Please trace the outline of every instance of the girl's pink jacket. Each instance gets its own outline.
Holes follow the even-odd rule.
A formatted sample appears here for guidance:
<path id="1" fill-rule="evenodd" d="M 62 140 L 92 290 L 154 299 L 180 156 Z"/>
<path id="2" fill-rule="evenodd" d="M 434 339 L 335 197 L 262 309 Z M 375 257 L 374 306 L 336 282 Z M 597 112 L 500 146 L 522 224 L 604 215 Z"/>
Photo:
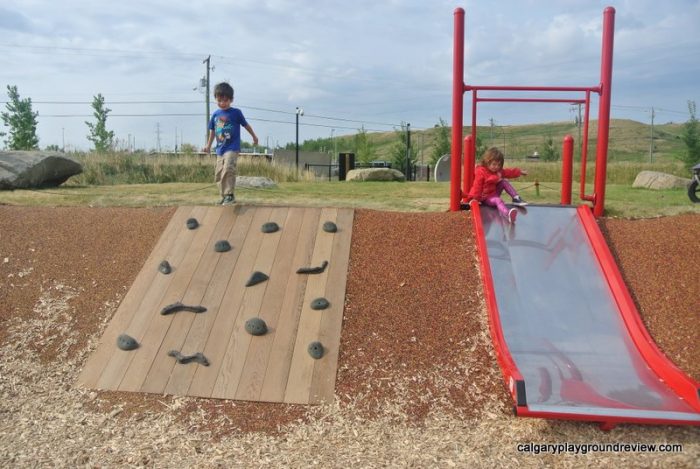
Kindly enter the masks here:
<path id="1" fill-rule="evenodd" d="M 504 178 L 510 179 L 519 177 L 522 174 L 520 168 L 502 168 L 501 171 L 494 173 L 484 166 L 478 165 L 475 171 L 474 181 L 468 195 L 468 199 L 473 199 L 481 201 L 496 194 L 496 188 L 498 183 Z"/>

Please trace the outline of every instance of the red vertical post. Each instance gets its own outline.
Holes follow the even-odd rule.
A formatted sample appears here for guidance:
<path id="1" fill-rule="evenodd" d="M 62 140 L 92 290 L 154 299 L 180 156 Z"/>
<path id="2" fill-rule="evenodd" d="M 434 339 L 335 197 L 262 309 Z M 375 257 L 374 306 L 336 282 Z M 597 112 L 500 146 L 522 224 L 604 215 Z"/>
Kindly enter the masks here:
<path id="1" fill-rule="evenodd" d="M 593 212 L 596 217 L 602 216 L 604 212 L 604 206 L 608 147 L 611 98 L 612 70 L 614 28 L 615 8 L 607 7 L 604 11 L 601 63 L 601 81 L 600 85 L 601 91 L 599 106 L 598 131 L 596 154 L 596 169 L 594 187 L 594 208 Z"/>
<path id="2" fill-rule="evenodd" d="M 452 112 L 451 166 L 450 205 L 450 211 L 458 211 L 460 207 L 461 194 L 460 189 L 461 149 L 463 122 L 464 65 L 464 19 L 465 13 L 463 8 L 456 8 L 454 12 L 453 67 Z"/>
<path id="3" fill-rule="evenodd" d="M 573 151 L 573 145 L 574 141 L 572 135 L 566 135 L 563 140 L 562 153 L 562 168 L 561 205 L 570 205 L 572 196 Z"/>
<path id="4" fill-rule="evenodd" d="M 470 189 L 473 182 L 475 161 L 473 139 L 471 135 L 467 135 L 464 139 L 464 162 L 463 167 L 462 190 L 462 196 L 466 197 Z"/>

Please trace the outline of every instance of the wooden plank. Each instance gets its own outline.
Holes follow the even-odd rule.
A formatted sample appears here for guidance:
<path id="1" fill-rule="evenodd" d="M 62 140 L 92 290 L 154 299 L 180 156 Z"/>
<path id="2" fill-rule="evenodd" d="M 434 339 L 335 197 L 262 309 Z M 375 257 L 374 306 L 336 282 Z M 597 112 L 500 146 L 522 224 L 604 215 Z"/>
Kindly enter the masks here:
<path id="1" fill-rule="evenodd" d="M 153 314 L 159 314 L 158 306 L 179 268 L 180 263 L 194 238 L 196 230 L 189 230 L 182 224 L 175 242 L 166 257 L 173 267 L 173 273 L 166 275 L 159 275 L 155 276 L 140 301 L 127 328 L 123 331 L 135 338 L 138 342 L 142 344 L 144 334 Z M 112 390 L 117 389 L 133 357 L 134 351 L 122 353 L 120 349 L 115 349 L 96 384 L 96 388 Z M 205 207 L 196 207 L 191 211 L 191 216 L 200 220 L 206 212 Z M 156 264 L 153 268 L 157 268 Z"/>
<path id="2" fill-rule="evenodd" d="M 310 404 L 327 403 L 332 402 L 334 398 L 340 339 L 343 317 L 347 275 L 349 260 L 354 213 L 353 209 L 339 209 L 337 220 L 338 231 L 334 236 L 333 245 L 332 260 L 329 266 L 328 282 L 326 286 L 326 297 L 331 305 L 322 314 L 318 340 L 324 345 L 326 353 L 321 359 L 315 361 L 309 400 Z"/>
<path id="3" fill-rule="evenodd" d="M 200 351 L 198 350 L 184 349 L 183 345 L 195 317 L 209 313 L 207 312 L 195 314 L 189 313 L 175 314 L 159 349 L 154 358 L 149 371 L 141 387 L 141 392 L 162 393 L 174 368 L 200 366 L 195 363 L 178 365 L 174 358 L 168 355 L 168 351 L 175 350 L 187 356 Z M 203 301 L 206 291 L 222 255 L 213 249 L 214 244 L 220 240 L 228 238 L 236 218 L 235 211 L 228 207 L 211 207 L 209 211 L 220 212 L 220 218 L 207 243 L 207 247 L 199 259 L 197 267 L 187 288 L 182 297 L 181 302 L 186 305 L 201 305 L 207 308 L 207 304 Z M 237 247 L 232 245 L 233 250 Z"/>
<path id="4" fill-rule="evenodd" d="M 142 298 L 156 275 L 161 275 L 157 269 L 158 264 L 164 259 L 174 243 L 185 222 L 191 215 L 194 207 L 179 207 L 173 215 L 151 253 L 145 262 L 130 288 L 124 297 L 102 336 L 97 348 L 86 363 L 77 380 L 77 385 L 89 388 L 95 387 L 104 368 L 113 354 L 121 351 L 116 348 L 117 337 L 125 331 L 130 323 Z"/>
<path id="5" fill-rule="evenodd" d="M 210 362 L 210 367 L 197 367 L 196 371 L 189 389 L 188 395 L 211 397 L 213 388 L 220 374 L 229 372 L 222 365 L 223 358 L 226 352 L 229 339 L 233 333 L 233 330 L 242 300 L 246 283 L 252 272 L 262 239 L 260 228 L 269 218 L 272 208 L 254 208 L 254 215 L 228 286 L 221 303 L 214 323 L 203 352 Z"/>
<path id="6" fill-rule="evenodd" d="M 297 274 L 296 268 L 310 266 L 321 210 L 317 208 L 305 208 L 303 218 L 295 250 L 293 254 L 292 269 L 287 282 L 276 328 L 271 336 L 272 342 L 269 353 L 269 358 L 259 398 L 263 401 L 274 402 L 283 402 L 289 374 L 289 370 L 294 348 L 302 304 L 308 276 Z"/>
<path id="7" fill-rule="evenodd" d="M 309 275 L 304 296 L 298 330 L 289 372 L 288 382 L 285 390 L 284 403 L 308 403 L 315 361 L 308 353 L 308 345 L 312 342 L 317 341 L 318 337 L 322 312 L 311 309 L 310 304 L 315 299 L 324 296 L 330 268 L 326 268 L 322 274 Z M 317 229 L 317 235 L 311 262 L 314 266 L 319 265 L 324 261 L 330 261 L 334 237 L 328 236 L 321 236 L 323 222 L 328 221 L 335 222 L 337 217 L 337 209 L 322 209 L 321 215 Z"/>
<path id="8" fill-rule="evenodd" d="M 243 368 L 246 361 L 248 349 L 253 337 L 245 331 L 245 321 L 259 314 L 264 296 L 269 284 L 269 280 L 250 287 L 246 287 L 233 330 L 228 343 L 227 350 L 222 363 L 222 369 L 226 371 L 220 374 L 212 392 L 212 397 L 229 398 L 234 398 L 237 390 Z M 263 272 L 269 276 L 272 269 L 278 246 L 284 227 L 282 230 L 268 234 L 259 233 L 263 239 L 260 248 L 253 270 Z M 289 209 L 285 207 L 273 209 L 269 221 L 281 225 L 285 223 Z"/>
<path id="9" fill-rule="evenodd" d="M 268 334 L 252 338 L 248 349 L 235 396 L 239 400 L 248 400 L 255 401 L 259 400 L 261 390 L 274 338 L 278 328 L 278 321 L 283 303 L 287 284 L 295 273 L 294 258 L 293 254 L 297 245 L 304 215 L 304 208 L 297 207 L 289 209 L 283 228 L 272 267 L 270 271 L 270 277 L 259 310 L 250 312 L 252 316 L 257 316 L 264 320 L 268 327 Z"/>
<path id="10" fill-rule="evenodd" d="M 234 210 L 236 217 L 229 233 L 221 238 L 228 239 L 234 249 L 220 256 L 201 303 L 207 305 L 208 311 L 204 314 L 195 316 L 184 342 L 181 348 L 189 353 L 203 352 L 208 338 L 216 321 L 224 295 L 228 286 L 254 215 L 255 210 L 245 206 L 237 205 Z M 164 391 L 166 394 L 187 395 L 197 367 L 193 366 L 178 366 L 173 369 Z"/>
<path id="11" fill-rule="evenodd" d="M 213 251 L 213 244 L 210 240 L 222 214 L 222 209 L 207 208 L 199 227 L 193 231 L 195 237 L 187 247 L 182 261 L 174 266 L 178 267 L 172 274 L 172 281 L 156 308 L 150 312 L 150 321 L 147 325 L 139 348 L 132 353 L 132 359 L 119 385 L 119 390 L 126 391 L 140 391 L 143 384 L 154 360 L 172 323 L 178 315 L 190 315 L 195 313 L 185 312 L 180 312 L 169 315 L 161 315 L 160 311 L 165 307 L 176 302 L 182 302 L 184 293 L 189 285 L 204 253 L 208 249 Z"/>

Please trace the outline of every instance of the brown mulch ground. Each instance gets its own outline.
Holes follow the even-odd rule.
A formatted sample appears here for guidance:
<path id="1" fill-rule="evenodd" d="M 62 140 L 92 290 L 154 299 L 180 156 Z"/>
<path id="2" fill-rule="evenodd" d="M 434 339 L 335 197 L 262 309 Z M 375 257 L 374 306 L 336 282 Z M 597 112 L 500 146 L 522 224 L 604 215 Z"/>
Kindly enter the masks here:
<path id="1" fill-rule="evenodd" d="M 78 465 L 239 466 L 295 466 L 360 467 L 394 465 L 419 467 L 505 465 L 538 466 L 623 465 L 692 467 L 700 457 L 699 428 L 625 426 L 603 434 L 594 425 L 576 422 L 551 422 L 510 417 L 510 402 L 491 348 L 470 217 L 465 213 L 402 213 L 356 210 L 336 389 L 337 401 L 331 405 L 312 407 L 83 390 L 73 387 L 76 377 L 175 209 L 0 207 L 0 462 L 4 466 Z M 600 223 L 647 326 L 660 348 L 688 375 L 700 380 L 700 328 L 698 321 L 697 241 L 700 237 L 700 215 L 638 220 L 604 219 Z M 683 444 L 683 451 L 675 454 L 530 455 L 515 451 L 516 442 L 557 443 L 666 442 Z"/>

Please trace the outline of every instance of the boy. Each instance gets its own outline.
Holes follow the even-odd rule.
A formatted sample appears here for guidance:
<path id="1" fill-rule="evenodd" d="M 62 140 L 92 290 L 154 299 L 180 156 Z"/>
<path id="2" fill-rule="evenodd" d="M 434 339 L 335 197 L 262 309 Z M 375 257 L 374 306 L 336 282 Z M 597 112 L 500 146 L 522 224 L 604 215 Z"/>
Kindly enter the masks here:
<path id="1" fill-rule="evenodd" d="M 209 124 L 209 137 L 203 151 L 208 154 L 215 137 L 217 142 L 216 149 L 217 159 L 215 173 L 215 180 L 222 196 L 221 205 L 230 205 L 235 203 L 234 191 L 236 180 L 236 165 L 240 150 L 241 143 L 240 134 L 240 127 L 244 127 L 253 139 L 253 145 L 258 145 L 258 139 L 252 128 L 247 122 L 239 109 L 231 107 L 233 101 L 234 91 L 230 84 L 223 82 L 216 85 L 214 89 L 214 96 L 217 102 L 218 108 L 212 115 Z"/>

